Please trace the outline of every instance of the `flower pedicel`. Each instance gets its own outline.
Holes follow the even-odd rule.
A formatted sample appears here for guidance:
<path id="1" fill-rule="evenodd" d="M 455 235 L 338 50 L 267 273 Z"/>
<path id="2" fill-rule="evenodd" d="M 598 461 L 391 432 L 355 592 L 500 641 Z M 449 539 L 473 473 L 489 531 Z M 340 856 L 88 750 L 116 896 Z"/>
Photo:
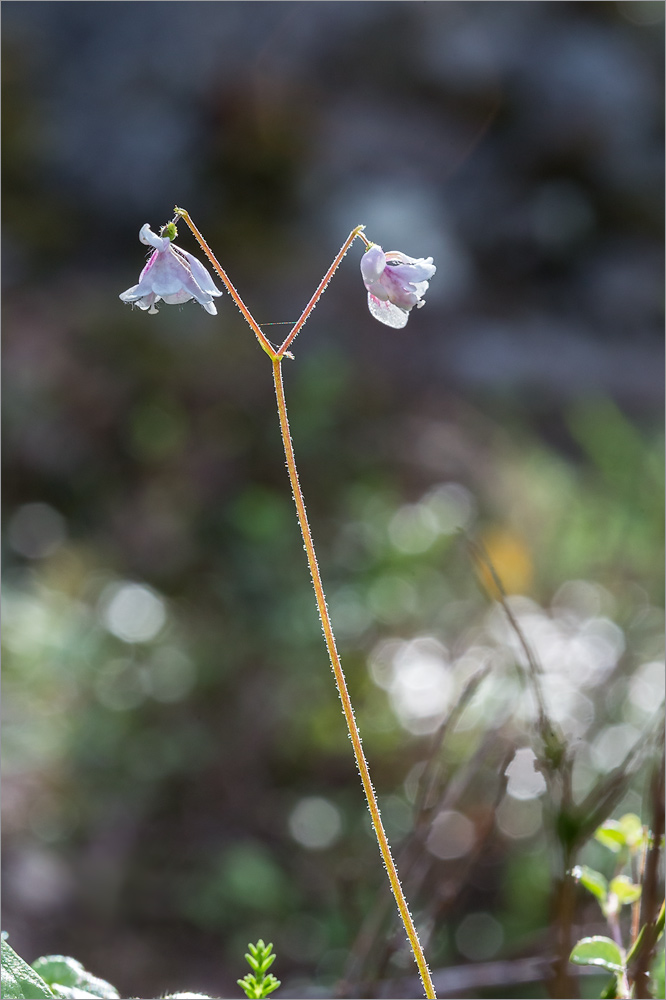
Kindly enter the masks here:
<path id="1" fill-rule="evenodd" d="M 424 258 L 412 258 L 398 251 L 384 252 L 381 247 L 371 243 L 361 260 L 360 267 L 365 286 L 368 292 L 368 305 L 371 315 L 384 324 L 397 329 L 404 327 L 408 320 L 411 309 L 415 306 L 419 308 L 425 304 L 423 297 L 429 286 L 429 282 L 436 270 L 432 257 Z"/>
<path id="2" fill-rule="evenodd" d="M 167 225 L 163 231 L 170 235 L 157 236 L 146 222 L 139 232 L 140 242 L 155 248 L 139 277 L 139 283 L 119 295 L 120 299 L 153 314 L 159 312 L 154 305 L 161 300 L 168 304 L 180 304 L 195 298 L 211 316 L 218 314 L 212 297 L 222 296 L 205 267 L 194 256 L 171 243 L 177 234 L 174 224 Z"/>

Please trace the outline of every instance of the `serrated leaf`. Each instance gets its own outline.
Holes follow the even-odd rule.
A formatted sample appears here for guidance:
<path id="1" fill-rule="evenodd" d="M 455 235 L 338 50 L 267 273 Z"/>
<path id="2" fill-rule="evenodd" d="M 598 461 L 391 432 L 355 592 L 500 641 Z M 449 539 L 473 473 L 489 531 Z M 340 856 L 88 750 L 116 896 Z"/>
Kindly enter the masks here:
<path id="1" fill-rule="evenodd" d="M 569 961 L 574 964 L 595 966 L 604 968 L 613 973 L 623 972 L 624 968 L 621 951 L 616 943 L 609 938 L 602 936 L 595 936 L 581 939 L 572 950 Z"/>
<path id="2" fill-rule="evenodd" d="M 41 1000 L 41 998 L 49 998 L 54 996 L 48 985 L 3 939 L 2 944 L 2 968 L 1 979 L 2 987 L 1 991 L 3 999 L 10 1000 Z"/>
<path id="3" fill-rule="evenodd" d="M 49 985 L 53 991 L 66 998 L 81 997 L 90 996 L 107 1000 L 118 1000 L 120 994 L 111 984 L 87 971 L 80 961 L 68 956 L 54 955 L 40 957 L 31 966 Z M 62 991 L 73 990 L 79 991 L 75 994 Z"/>
<path id="4" fill-rule="evenodd" d="M 585 865 L 573 867 L 572 874 L 574 878 L 578 881 L 590 892 L 596 897 L 603 906 L 607 900 L 608 890 L 608 885 L 607 881 L 603 875 Z"/>
<path id="5" fill-rule="evenodd" d="M 621 905 L 627 905 L 632 903 L 641 897 L 641 886 L 633 883 L 627 876 L 618 876 L 611 881 L 609 888 L 609 892 L 615 895 Z"/>

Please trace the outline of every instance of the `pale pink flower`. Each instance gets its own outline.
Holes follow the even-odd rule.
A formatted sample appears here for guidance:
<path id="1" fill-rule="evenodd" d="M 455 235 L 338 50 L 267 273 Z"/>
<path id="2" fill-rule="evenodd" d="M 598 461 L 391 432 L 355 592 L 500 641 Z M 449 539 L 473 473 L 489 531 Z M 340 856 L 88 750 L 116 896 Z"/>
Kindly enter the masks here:
<path id="1" fill-rule="evenodd" d="M 368 304 L 370 312 L 377 320 L 393 328 L 403 328 L 408 321 L 410 310 L 415 306 L 419 308 L 424 305 L 423 297 L 429 286 L 429 282 L 436 270 L 432 257 L 415 259 L 397 251 L 384 252 L 380 246 L 372 244 L 364 254 L 361 260 L 361 271 L 364 283 L 368 293 Z"/>
<path id="2" fill-rule="evenodd" d="M 160 237 L 151 230 L 148 224 L 143 224 L 138 237 L 142 243 L 155 248 L 139 277 L 139 283 L 120 294 L 119 298 L 153 314 L 159 312 L 154 305 L 161 300 L 168 304 L 179 304 L 195 298 L 210 315 L 216 315 L 217 311 L 212 299 L 223 294 L 217 288 L 207 270 L 195 257 L 173 244 L 168 236 Z"/>

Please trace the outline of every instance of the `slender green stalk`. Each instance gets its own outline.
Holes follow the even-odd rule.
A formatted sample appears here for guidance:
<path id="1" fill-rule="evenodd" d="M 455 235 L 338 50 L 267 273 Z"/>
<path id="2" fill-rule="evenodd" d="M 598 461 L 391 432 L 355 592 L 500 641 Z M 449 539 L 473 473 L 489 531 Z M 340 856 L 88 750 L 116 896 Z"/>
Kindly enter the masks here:
<path id="1" fill-rule="evenodd" d="M 298 476 L 289 427 L 281 370 L 281 362 L 288 348 L 300 331 L 355 238 L 360 237 L 367 247 L 371 245 L 362 232 L 363 226 L 359 225 L 351 231 L 295 325 L 278 349 L 273 348 L 186 211 L 176 206 L 175 214 L 184 219 L 264 350 L 271 357 L 281 432 L 286 460 L 300 527 L 303 538 L 328 654 L 341 701 L 377 840 L 400 915 L 405 928 L 428 1000 L 436 1000 L 436 995 L 426 960 L 399 879 L 384 829 L 347 686 L 336 645 Z"/>

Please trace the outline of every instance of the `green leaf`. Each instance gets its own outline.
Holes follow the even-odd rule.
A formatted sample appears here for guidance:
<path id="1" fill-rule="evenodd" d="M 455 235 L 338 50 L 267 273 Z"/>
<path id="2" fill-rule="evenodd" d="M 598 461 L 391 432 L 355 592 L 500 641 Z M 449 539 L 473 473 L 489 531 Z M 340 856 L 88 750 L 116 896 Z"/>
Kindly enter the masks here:
<path id="1" fill-rule="evenodd" d="M 262 985 L 262 995 L 261 993 L 262 1000 L 275 990 L 281 985 L 281 981 L 277 980 L 271 973 L 265 979 Z"/>
<path id="2" fill-rule="evenodd" d="M 577 866 L 572 869 L 572 875 L 578 881 L 590 892 L 597 898 L 602 906 L 606 903 L 608 892 L 608 883 L 604 876 L 600 873 L 584 865 Z"/>
<path id="3" fill-rule="evenodd" d="M 36 960 L 32 967 L 48 984 L 57 995 L 67 998 L 90 996 L 107 1000 L 117 1000 L 119 993 L 112 985 L 88 972 L 80 962 L 68 956 L 56 955 L 42 957 Z"/>
<path id="4" fill-rule="evenodd" d="M 574 964 L 596 966 L 604 968 L 611 972 L 617 973 L 624 971 L 624 966 L 621 952 L 617 944 L 609 938 L 601 936 L 596 936 L 581 939 L 572 950 L 569 960 Z"/>
<path id="5" fill-rule="evenodd" d="M 618 876 L 611 881 L 609 888 L 609 892 L 615 895 L 621 905 L 627 905 L 632 903 L 641 897 L 641 886 L 635 884 L 626 876 Z"/>
<path id="6" fill-rule="evenodd" d="M 238 985 L 243 989 L 247 996 L 248 1000 L 256 1000 L 261 997 L 261 994 L 258 982 L 254 976 L 248 974 L 242 979 L 237 980 Z"/>
<path id="7" fill-rule="evenodd" d="M 55 995 L 49 988 L 46 982 L 25 962 L 14 951 L 3 937 L 2 944 L 2 987 L 1 992 L 4 1000 L 38 1000 L 51 997 Z"/>
<path id="8" fill-rule="evenodd" d="M 270 967 L 277 957 L 277 954 L 265 954 L 262 964 L 262 972 L 265 973 Z"/>
<path id="9" fill-rule="evenodd" d="M 595 831 L 595 838 L 603 845 L 615 853 L 619 853 L 626 844 L 626 840 L 625 833 L 618 822 L 613 820 L 608 820 Z"/>
<path id="10" fill-rule="evenodd" d="M 271 974 L 260 980 L 249 974 L 242 979 L 237 980 L 238 985 L 241 986 L 249 1000 L 262 1000 L 279 987 L 282 983 Z"/>
<path id="11" fill-rule="evenodd" d="M 614 853 L 618 853 L 624 848 L 634 851 L 641 847 L 645 839 L 645 831 L 640 819 L 636 814 L 628 813 L 621 817 L 619 821 L 613 820 L 607 820 L 595 831 L 595 838 Z"/>
<path id="12" fill-rule="evenodd" d="M 628 813 L 621 817 L 619 823 L 621 829 L 625 837 L 625 841 L 627 845 L 632 851 L 642 846 L 645 837 L 645 833 L 643 825 L 640 819 L 636 814 Z"/>

